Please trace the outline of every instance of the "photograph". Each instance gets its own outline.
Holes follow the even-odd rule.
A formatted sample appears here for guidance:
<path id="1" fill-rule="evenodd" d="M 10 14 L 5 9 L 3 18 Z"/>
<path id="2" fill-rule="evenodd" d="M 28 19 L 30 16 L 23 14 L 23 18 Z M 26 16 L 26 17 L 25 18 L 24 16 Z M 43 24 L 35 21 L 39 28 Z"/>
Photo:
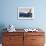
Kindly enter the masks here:
<path id="1" fill-rule="evenodd" d="M 33 9 L 34 10 L 32 7 L 19 7 L 18 10 L 18 19 L 33 19 L 34 13 Z"/>

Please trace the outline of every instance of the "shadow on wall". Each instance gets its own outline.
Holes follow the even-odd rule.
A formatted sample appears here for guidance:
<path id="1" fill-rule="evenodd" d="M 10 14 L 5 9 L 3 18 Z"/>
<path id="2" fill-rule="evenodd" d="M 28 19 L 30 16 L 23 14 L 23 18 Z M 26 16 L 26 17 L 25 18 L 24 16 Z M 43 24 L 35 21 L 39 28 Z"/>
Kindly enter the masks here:
<path id="1" fill-rule="evenodd" d="M 4 35 L 1 33 L 6 31 L 7 30 L 2 30 L 7 27 L 3 24 L 0 24 L 0 43 L 2 43 L 2 36 Z"/>

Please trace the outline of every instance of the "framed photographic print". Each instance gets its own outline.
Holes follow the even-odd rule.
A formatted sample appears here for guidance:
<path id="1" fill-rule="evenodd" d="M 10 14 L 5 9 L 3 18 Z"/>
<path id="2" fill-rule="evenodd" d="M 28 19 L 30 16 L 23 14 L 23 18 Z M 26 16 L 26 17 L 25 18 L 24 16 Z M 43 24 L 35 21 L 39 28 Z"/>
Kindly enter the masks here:
<path id="1" fill-rule="evenodd" d="M 34 8 L 30 7 L 18 7 L 18 19 L 33 19 L 34 17 Z"/>

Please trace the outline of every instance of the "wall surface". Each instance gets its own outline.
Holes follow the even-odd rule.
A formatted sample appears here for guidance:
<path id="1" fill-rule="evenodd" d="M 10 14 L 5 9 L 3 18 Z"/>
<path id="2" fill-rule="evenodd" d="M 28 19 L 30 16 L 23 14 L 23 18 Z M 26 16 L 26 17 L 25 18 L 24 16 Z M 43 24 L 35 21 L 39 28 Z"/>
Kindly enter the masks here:
<path id="1" fill-rule="evenodd" d="M 21 28 L 19 29 L 23 28 L 21 29 L 25 28 L 38 27 L 39 27 L 39 24 L 41 28 L 45 29 L 46 27 L 46 20 L 45 22 L 46 18 L 46 7 L 45 3 L 46 5 L 46 0 L 0 0 L 0 6 L 1 4 L 0 8 L 1 6 L 0 13 L 1 11 L 0 18 L 0 25 L 5 26 L 10 25 L 8 24 L 12 24 L 17 28 Z M 17 17 L 17 8 L 20 7 L 33 7 L 34 9 L 34 14 L 35 18 L 31 20 L 18 20 Z"/>

